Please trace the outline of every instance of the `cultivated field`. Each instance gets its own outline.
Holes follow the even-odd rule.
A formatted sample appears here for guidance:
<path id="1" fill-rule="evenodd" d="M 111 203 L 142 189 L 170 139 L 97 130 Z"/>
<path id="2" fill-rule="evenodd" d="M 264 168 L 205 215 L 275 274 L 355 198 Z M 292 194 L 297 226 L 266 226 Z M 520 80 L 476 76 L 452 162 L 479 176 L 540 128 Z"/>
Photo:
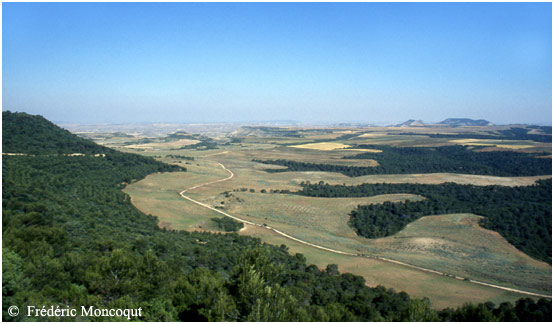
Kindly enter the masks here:
<path id="1" fill-rule="evenodd" d="M 313 146 L 290 147 L 297 138 L 283 137 L 246 136 L 236 143 L 224 145 L 214 150 L 175 149 L 144 151 L 145 155 L 158 156 L 163 161 L 182 165 L 188 168 L 188 172 L 151 175 L 125 189 L 136 206 L 146 213 L 159 216 L 161 226 L 177 229 L 214 231 L 215 227 L 210 218 L 223 216 L 214 211 L 185 200 L 177 194 L 186 188 L 228 177 L 229 173 L 218 165 L 217 161 L 233 172 L 232 179 L 188 191 L 188 197 L 240 218 L 271 227 L 306 242 L 350 253 L 379 256 L 447 274 L 442 276 L 379 260 L 338 254 L 322 250 L 294 241 L 262 227 L 247 226 L 240 234 L 256 236 L 269 243 L 287 245 L 291 251 L 304 254 L 309 262 L 322 267 L 335 262 L 341 270 L 361 275 L 373 286 L 379 284 L 422 297 L 428 296 L 436 308 L 459 305 L 467 301 L 495 301 L 515 300 L 523 295 L 447 277 L 453 275 L 511 288 L 547 295 L 551 294 L 551 265 L 533 259 L 516 249 L 497 233 L 483 229 L 478 225 L 479 215 L 457 214 L 424 217 L 408 225 L 404 230 L 390 237 L 371 240 L 360 237 L 347 225 L 350 212 L 359 204 L 379 203 L 385 201 L 419 200 L 424 197 L 407 194 L 387 195 L 359 198 L 316 198 L 287 194 L 271 193 L 271 190 L 298 190 L 302 181 L 352 185 L 364 183 L 416 183 L 435 184 L 450 182 L 463 184 L 517 186 L 533 184 L 537 179 L 551 177 L 550 175 L 527 177 L 501 177 L 444 173 L 422 174 L 374 175 L 351 178 L 338 173 L 322 172 L 291 172 L 269 173 L 263 170 L 280 166 L 255 163 L 253 159 L 283 159 L 304 162 L 333 164 L 348 163 L 355 166 L 376 166 L 376 160 L 346 160 L 341 157 L 360 153 L 345 149 L 344 145 L 360 144 L 366 141 L 382 140 L 390 144 L 400 139 L 403 146 L 412 141 L 420 145 L 435 141 L 435 145 L 446 145 L 452 139 L 422 137 L 411 135 L 368 135 L 372 132 L 336 130 L 331 133 L 314 133 Z M 194 162 L 165 156 L 170 154 L 194 157 Z M 536 150 L 546 143 L 535 143 L 532 149 Z M 342 138 L 345 134 L 360 137 Z M 546 157 L 552 150 L 544 150 Z M 457 143 L 463 145 L 472 139 Z"/>
<path id="2" fill-rule="evenodd" d="M 288 147 L 303 149 L 309 149 L 325 151 L 340 150 L 345 150 L 361 152 L 381 153 L 383 151 L 376 149 L 351 149 L 351 145 L 333 142 L 319 142 L 317 143 L 313 143 L 297 145 L 292 145 Z"/>
<path id="3" fill-rule="evenodd" d="M 129 149 L 134 149 L 155 150 L 172 149 L 179 148 L 183 146 L 195 144 L 199 142 L 198 140 L 190 139 L 180 139 L 180 140 L 168 142 L 151 143 L 126 145 L 125 147 Z"/>

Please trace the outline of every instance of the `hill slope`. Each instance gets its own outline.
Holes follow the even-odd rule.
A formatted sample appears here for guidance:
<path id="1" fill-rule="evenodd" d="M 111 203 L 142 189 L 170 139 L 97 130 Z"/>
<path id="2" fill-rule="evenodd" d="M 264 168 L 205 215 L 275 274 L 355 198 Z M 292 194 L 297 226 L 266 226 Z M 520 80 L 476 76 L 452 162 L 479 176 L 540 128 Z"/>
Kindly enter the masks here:
<path id="1" fill-rule="evenodd" d="M 66 133 L 40 117 L 5 112 L 3 116 L 12 123 L 3 129 L 3 137 L 12 139 L 10 150 L 30 154 L 23 156 L 5 156 L 3 163 L 3 320 L 25 320 L 23 313 L 14 318 L 8 315 L 7 306 L 17 305 L 24 310 L 27 306 L 60 305 L 78 309 L 81 305 L 92 305 L 97 308 L 143 309 L 142 321 L 210 320 L 288 321 L 295 320 L 369 320 L 400 319 L 413 301 L 404 293 L 400 294 L 381 288 L 366 288 L 363 278 L 350 275 L 339 275 L 333 267 L 326 273 L 313 266 L 307 266 L 302 255 L 290 256 L 285 248 L 262 245 L 259 240 L 243 236 L 166 231 L 159 228 L 155 217 L 144 215 L 130 204 L 129 197 L 119 190 L 120 183 L 142 178 L 149 173 L 163 171 L 178 171 L 177 167 L 167 165 L 137 155 L 114 152 Z M 66 152 L 107 152 L 105 157 L 44 154 L 58 151 L 54 145 L 44 151 L 40 145 L 45 139 L 52 139 Z M 102 318 L 84 315 L 73 320 L 88 321 Z M 316 296 L 329 291 L 336 292 L 323 299 Z M 42 131 L 20 133 L 20 128 Z M 363 305 L 355 300 L 366 300 Z M 347 292 L 352 295 L 341 298 Z"/>
<path id="2" fill-rule="evenodd" d="M 156 217 L 144 215 L 131 205 L 128 196 L 120 191 L 121 183 L 141 178 L 151 172 L 178 171 L 177 167 L 168 165 L 143 157 L 113 151 L 65 133 L 40 117 L 27 115 L 12 116 L 7 112 L 2 114 L 11 124 L 3 128 L 3 138 L 11 138 L 10 149 L 30 155 L 22 156 L 5 156 L 3 160 L 2 209 L 2 276 L 3 320 L 28 320 L 23 312 L 13 318 L 6 310 L 11 304 L 26 310 L 27 306 L 71 308 L 93 306 L 98 309 L 142 309 L 140 320 L 151 321 L 310 321 L 449 320 L 507 319 L 547 321 L 551 316 L 551 303 L 545 300 L 538 301 L 524 300 L 514 307 L 510 304 L 495 309 L 483 304 L 438 313 L 432 310 L 426 300 L 411 299 L 408 295 L 380 287 L 368 288 L 361 277 L 338 273 L 336 266 L 328 266 L 325 272 L 306 264 L 303 255 L 289 256 L 286 247 L 262 245 L 259 240 L 234 234 L 222 235 L 168 231 L 158 228 Z M 73 320 L 78 321 L 139 319 L 135 317 L 103 317 L 85 315 L 76 317 L 34 317 L 33 320 Z M 106 157 L 57 155 L 75 151 L 82 153 L 106 152 Z"/>
<path id="3" fill-rule="evenodd" d="M 437 123 L 439 124 L 443 124 L 456 127 L 461 126 L 486 126 L 493 125 L 492 123 L 488 121 L 483 119 L 475 120 L 467 118 L 449 118 Z"/>
<path id="4" fill-rule="evenodd" d="M 395 127 L 412 127 L 421 126 L 425 126 L 424 122 L 422 120 L 418 120 L 410 119 L 402 123 L 395 125 Z"/>
<path id="5" fill-rule="evenodd" d="M 112 150 L 76 136 L 72 134 L 68 131 L 60 128 L 43 117 L 36 115 L 31 115 L 21 112 L 16 112 L 4 111 L 2 114 L 2 140 L 3 152 L 10 153 L 39 154 L 69 154 L 73 153 L 94 154 L 100 154 L 112 151 Z"/>

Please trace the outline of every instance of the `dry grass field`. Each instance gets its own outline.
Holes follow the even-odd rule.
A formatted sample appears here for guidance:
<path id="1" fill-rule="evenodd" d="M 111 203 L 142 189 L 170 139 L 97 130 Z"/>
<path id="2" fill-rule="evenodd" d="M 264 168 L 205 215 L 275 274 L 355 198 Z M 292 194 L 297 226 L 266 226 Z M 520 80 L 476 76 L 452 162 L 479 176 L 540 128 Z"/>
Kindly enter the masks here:
<path id="1" fill-rule="evenodd" d="M 351 145 L 344 144 L 335 142 L 316 142 L 318 143 L 313 143 L 297 145 L 292 145 L 288 147 L 303 149 L 310 149 L 323 151 L 342 150 L 347 150 L 351 151 L 362 152 L 381 153 L 383 151 L 376 149 L 351 149 Z"/>
<path id="2" fill-rule="evenodd" d="M 126 148 L 133 149 L 156 150 L 161 150 L 179 148 L 183 146 L 196 144 L 201 141 L 197 140 L 191 139 L 179 139 L 179 140 L 167 142 L 157 142 L 141 144 L 137 144 L 125 145 Z"/>
<path id="3" fill-rule="evenodd" d="M 277 245 L 285 244 L 288 248 L 290 253 L 301 253 L 306 257 L 307 263 L 316 265 L 322 270 L 329 264 L 338 264 L 340 272 L 347 272 L 362 276 L 366 280 L 366 284 L 372 287 L 380 285 L 400 291 L 406 291 L 412 296 L 421 298 L 428 297 L 435 309 L 459 306 L 466 302 L 472 302 L 477 303 L 486 300 L 498 304 L 504 301 L 515 301 L 523 295 L 488 287 L 480 286 L 467 282 L 408 268 L 391 263 L 366 258 L 346 256 L 313 248 L 280 236 L 269 230 L 263 228 L 246 225 L 244 230 L 239 234 L 256 237 L 267 243 Z"/>
<path id="4" fill-rule="evenodd" d="M 215 206 L 220 201 L 226 202 L 222 206 L 227 211 L 258 223 L 265 223 L 272 227 L 284 230 L 295 237 L 311 242 L 319 242 L 324 246 L 331 247 L 335 246 L 335 241 L 341 241 L 345 246 L 355 244 L 351 239 L 355 239 L 357 234 L 347 225 L 348 215 L 358 205 L 363 204 L 380 203 L 386 201 L 395 202 L 409 200 L 421 200 L 423 197 L 407 194 L 383 195 L 364 198 L 320 198 L 306 197 L 295 195 L 241 192 L 233 192 L 231 197 L 225 199 L 223 195 L 218 196 L 211 200 Z"/>
<path id="5" fill-rule="evenodd" d="M 376 160 L 346 160 L 342 157 L 359 153 L 343 148 L 347 145 L 370 143 L 402 145 L 452 145 L 448 139 L 431 139 L 426 136 L 388 135 L 382 130 L 375 133 L 356 130 L 351 133 L 365 135 L 333 143 L 332 139 L 346 133 L 335 133 L 307 135 L 325 141 L 302 147 L 290 147 L 296 141 L 306 143 L 306 138 L 272 137 L 246 137 L 240 142 L 220 149 L 204 151 L 162 148 L 140 152 L 145 155 L 160 156 L 162 161 L 187 166 L 188 172 L 155 174 L 128 186 L 124 191 L 132 197 L 132 203 L 145 213 L 159 216 L 160 226 L 176 229 L 214 231 L 214 225 L 210 219 L 223 216 L 184 199 L 177 194 L 184 189 L 200 184 L 228 177 L 229 173 L 221 168 L 216 162 L 223 164 L 235 174 L 232 179 L 188 191 L 187 196 L 241 218 L 272 227 L 299 239 L 325 247 L 358 254 L 376 255 L 418 266 L 489 283 L 544 294 L 551 295 L 552 269 L 550 265 L 534 260 L 513 247 L 497 233 L 483 229 L 477 224 L 480 216 L 468 214 L 441 215 L 424 217 L 408 225 L 404 230 L 390 237 L 371 240 L 360 237 L 347 225 L 349 214 L 358 204 L 424 199 L 419 196 L 404 194 L 359 198 L 316 198 L 285 194 L 268 193 L 272 190 L 298 190 L 302 181 L 352 185 L 364 183 L 414 183 L 435 184 L 450 182 L 463 184 L 517 186 L 534 184 L 535 180 L 552 176 L 518 177 L 499 177 L 445 173 L 423 174 L 374 175 L 351 178 L 338 173 L 322 172 L 291 172 L 269 173 L 263 170 L 280 166 L 255 163 L 253 159 L 284 159 L 304 162 L 362 166 L 376 166 Z M 323 267 L 332 263 L 338 264 L 341 271 L 362 275 L 371 287 L 379 284 L 420 297 L 428 296 L 436 308 L 460 305 L 467 301 L 478 302 L 489 300 L 497 303 L 522 297 L 523 295 L 434 274 L 379 260 L 337 254 L 302 244 L 261 227 L 247 226 L 240 234 L 258 237 L 266 243 L 287 245 L 292 253 L 304 253 L 308 262 Z M 195 157 L 194 161 L 165 158 L 169 154 Z M 545 155 L 550 155 L 551 150 L 545 149 Z"/>
<path id="6" fill-rule="evenodd" d="M 551 265 L 533 259 L 515 248 L 496 232 L 481 228 L 478 223 L 481 216 L 469 214 L 450 214 L 424 217 L 410 224 L 402 231 L 390 237 L 372 240 L 371 244 L 380 250 L 380 253 L 394 259 L 428 268 L 434 269 L 472 279 L 482 279 L 486 278 L 488 282 L 514 288 L 525 287 L 532 292 L 547 293 L 551 291 Z M 522 272 L 527 275 L 521 277 Z"/>
<path id="7" fill-rule="evenodd" d="M 311 149 L 324 151 L 328 151 L 340 149 L 348 148 L 351 146 L 340 143 L 332 142 L 319 142 L 317 143 L 312 143 L 299 145 L 295 145 L 289 146 L 295 148 L 307 149 Z"/>
<path id="8" fill-rule="evenodd" d="M 226 211 L 249 220 L 262 223 L 304 240 L 320 245 L 352 252 L 375 254 L 421 266 L 471 278 L 541 293 L 550 291 L 550 266 L 531 259 L 514 248 L 496 233 L 485 230 L 477 226 L 473 215 L 450 215 L 426 217 L 411 224 L 403 231 L 392 237 L 375 240 L 359 239 L 346 224 L 348 209 L 358 203 L 409 198 L 402 196 L 346 199 L 342 204 L 325 198 L 313 198 L 288 195 L 241 192 L 232 192 L 233 196 L 223 200 Z M 422 297 L 428 296 L 436 308 L 459 305 L 464 302 L 490 300 L 496 301 L 515 300 L 521 295 L 424 272 L 385 262 L 363 258 L 340 255 L 304 245 L 258 227 L 247 226 L 240 234 L 260 237 L 266 243 L 288 245 L 292 252 L 305 254 L 309 262 L 324 268 L 327 264 L 336 263 L 341 270 L 362 275 L 370 286 L 379 284 Z M 180 189 L 201 179 L 181 173 L 154 174 L 142 181 L 128 187 L 125 191 L 133 197 L 133 204 L 143 211 L 160 217 L 160 226 L 178 229 L 197 230 L 215 230 L 210 219 L 221 215 L 193 204 L 180 198 L 177 193 Z M 221 196 L 214 196 L 207 190 L 201 194 L 191 194 L 194 198 L 209 197 L 208 201 L 217 202 Z M 521 277 L 516 274 L 522 270 L 529 276 Z M 517 267 L 515 274 L 507 270 L 511 268 Z M 201 182 L 212 180 L 204 177 Z M 241 202 L 232 200 L 240 197 Z M 522 281 L 519 285 L 512 283 Z"/>

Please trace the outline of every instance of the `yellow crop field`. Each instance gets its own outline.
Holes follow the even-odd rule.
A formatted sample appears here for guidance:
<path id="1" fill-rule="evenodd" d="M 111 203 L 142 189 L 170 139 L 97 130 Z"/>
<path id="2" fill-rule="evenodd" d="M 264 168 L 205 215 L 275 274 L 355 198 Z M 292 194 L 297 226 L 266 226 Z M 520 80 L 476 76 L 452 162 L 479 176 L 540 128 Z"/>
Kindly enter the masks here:
<path id="1" fill-rule="evenodd" d="M 456 139 L 454 140 L 450 140 L 449 142 L 461 145 L 468 146 L 494 146 L 502 148 L 515 149 L 513 150 L 532 148 L 536 146 L 532 144 L 521 144 L 523 141 L 496 140 L 476 139 Z M 513 143 L 515 142 L 520 144 Z"/>
<path id="2" fill-rule="evenodd" d="M 376 153 L 380 153 L 383 151 L 376 149 L 352 149 L 351 145 L 339 143 L 331 142 L 320 142 L 316 143 L 311 143 L 298 145 L 294 145 L 288 146 L 294 148 L 308 149 L 324 151 L 343 150 L 352 151 L 369 152 Z"/>
<path id="3" fill-rule="evenodd" d="M 342 144 L 343 143 L 327 142 L 321 142 L 317 143 L 310 143 L 306 144 L 296 145 L 289 146 L 289 147 L 305 149 L 310 149 L 317 150 L 328 151 L 347 148 L 351 147 L 350 145 Z"/>
<path id="4" fill-rule="evenodd" d="M 363 152 L 378 153 L 382 153 L 382 150 L 376 149 L 358 149 L 360 148 L 353 149 L 347 148 L 349 149 L 343 149 L 346 151 L 356 151 Z"/>
<path id="5" fill-rule="evenodd" d="M 125 146 L 126 148 L 139 149 L 146 149 L 157 150 L 162 149 L 177 148 L 188 145 L 192 145 L 200 142 L 198 140 L 190 139 L 180 139 L 180 140 L 168 142 L 162 142 L 158 143 L 156 142 L 152 143 L 138 144 L 134 144 Z"/>
<path id="6" fill-rule="evenodd" d="M 358 136 L 360 138 L 365 138 L 380 137 L 385 136 L 388 134 L 386 133 L 381 133 L 374 132 L 370 133 L 366 133 Z"/>

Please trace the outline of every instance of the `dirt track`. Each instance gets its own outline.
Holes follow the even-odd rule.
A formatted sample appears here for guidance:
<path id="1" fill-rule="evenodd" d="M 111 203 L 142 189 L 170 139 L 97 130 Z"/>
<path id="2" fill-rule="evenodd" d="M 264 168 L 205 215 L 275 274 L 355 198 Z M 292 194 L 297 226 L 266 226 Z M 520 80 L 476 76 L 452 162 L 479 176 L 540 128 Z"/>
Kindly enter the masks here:
<path id="1" fill-rule="evenodd" d="M 473 280 L 451 275 L 434 270 L 420 267 L 399 261 L 377 256 L 362 254 L 358 254 L 332 249 L 305 241 L 292 236 L 271 227 L 245 220 L 188 197 L 184 193 L 191 190 L 232 179 L 235 174 L 221 163 L 214 161 L 215 162 L 230 174 L 228 177 L 221 179 L 201 184 L 185 189 L 179 193 L 181 197 L 203 207 L 207 208 L 218 213 L 226 216 L 243 223 L 267 229 L 287 238 L 312 247 L 339 254 L 356 257 L 362 257 L 379 260 L 385 262 L 393 263 L 399 265 L 438 275 L 451 277 L 452 279 L 465 280 L 475 284 L 499 289 L 512 292 L 539 297 L 550 298 L 551 300 L 552 296 L 544 295 L 501 286 Z M 223 154 L 228 152 L 222 152 L 216 154 Z"/>

